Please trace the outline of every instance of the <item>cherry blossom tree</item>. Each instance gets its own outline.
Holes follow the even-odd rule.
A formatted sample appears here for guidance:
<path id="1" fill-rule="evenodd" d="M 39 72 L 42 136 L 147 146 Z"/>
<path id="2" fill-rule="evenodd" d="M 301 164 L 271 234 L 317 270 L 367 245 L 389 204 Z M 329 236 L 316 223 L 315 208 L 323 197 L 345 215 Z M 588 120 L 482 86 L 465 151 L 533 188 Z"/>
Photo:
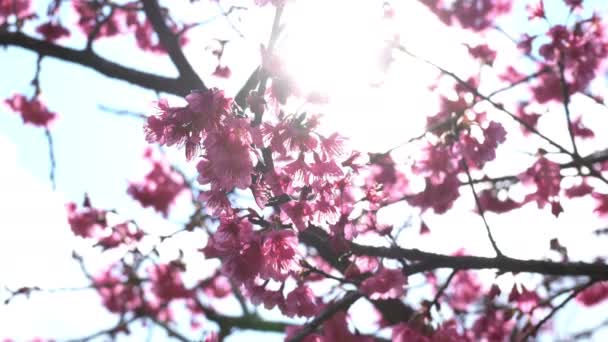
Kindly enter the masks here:
<path id="1" fill-rule="evenodd" d="M 123 192 L 160 220 L 168 220 L 183 196 L 193 210 L 173 233 L 159 235 L 120 208 L 100 208 L 86 193 L 66 204 L 65 217 L 74 236 L 100 255 L 120 250 L 120 256 L 100 269 L 91 269 L 82 253 L 73 254 L 101 305 L 116 317 L 116 324 L 85 336 L 73 336 L 77 341 L 131 337 L 133 326 L 158 326 L 168 337 L 182 341 L 219 341 L 242 329 L 281 333 L 287 341 L 524 341 L 544 337 L 570 340 L 592 336 L 608 324 L 608 320 L 566 336 L 552 321 L 575 306 L 589 310 L 606 305 L 608 297 L 608 268 L 604 249 L 587 248 L 591 241 L 606 239 L 605 218 L 608 211 L 608 156 L 602 132 L 606 127 L 604 98 L 608 37 L 605 19 L 594 1 L 423 0 L 413 1 L 443 28 L 460 34 L 464 54 L 453 53 L 466 67 L 456 71 L 436 61 L 440 56 L 423 56 L 408 45 L 407 33 L 399 31 L 402 3 L 372 2 L 383 33 L 376 38 L 375 66 L 378 76 L 369 85 L 370 92 L 381 89 L 390 77 L 409 77 L 396 71 L 405 57 L 429 71 L 433 82 L 426 86 L 434 101 L 421 131 L 384 151 L 353 149 L 348 131 L 331 131 L 323 122 L 331 114 L 332 93 L 302 86 L 284 56 L 290 37 L 290 23 L 298 18 L 297 0 L 233 1 L 216 0 L 132 1 L 94 0 L 0 0 L 0 46 L 29 50 L 38 57 L 30 90 L 18 89 L 4 101 L 3 115 L 20 114 L 23 124 L 38 127 L 47 136 L 48 150 L 36 152 L 50 158 L 50 183 L 64 165 L 55 157 L 53 123 L 64 119 L 46 103 L 40 79 L 50 58 L 82 66 L 116 81 L 156 92 L 159 98 L 144 116 L 136 113 L 149 146 L 143 156 L 150 170 L 127 185 Z M 238 37 L 246 35 L 235 15 L 249 18 L 258 13 L 272 13 L 271 21 L 253 17 L 270 33 L 254 55 L 239 56 L 258 65 L 245 75 L 239 67 L 226 62 L 226 54 L 243 41 L 217 39 L 204 53 L 213 64 L 205 74 L 193 66 L 198 55 L 185 53 L 207 23 L 177 14 L 195 10 L 203 2 L 217 6 L 220 14 L 211 20 L 224 20 Z M 520 257 L 519 250 L 504 245 L 524 246 L 540 215 L 557 224 L 570 214 L 582 224 L 569 227 L 578 238 L 569 240 L 556 233 L 545 237 L 536 258 Z M 120 53 L 107 45 L 125 38 L 140 51 L 170 61 L 176 72 L 173 77 L 119 63 Z M 197 246 L 191 252 L 201 257 L 192 261 L 178 245 L 178 256 L 166 261 L 159 248 L 179 236 L 185 236 Z M 6 306 L 16 298 L 54 289 L 29 286 L 9 289 Z M 448 237 L 474 230 L 484 239 L 462 246 Z M 328 59 L 343 42 L 335 41 L 333 45 L 313 52 Z M 334 18 L 337 27 L 349 16 L 350 3 L 342 2 L 342 14 Z M 208 266 L 208 274 L 197 274 L 190 269 L 203 258 Z M 511 51 L 494 43 L 497 35 L 507 38 Z M 236 91 L 216 86 L 221 80 L 237 84 Z M 172 163 L 166 153 L 180 152 L 181 163 Z M 416 111 L 414 104 L 400 103 L 405 111 Z M 227 299 L 239 314 L 224 310 Z M 369 139 L 378 139 L 384 132 L 369 132 Z M 349 101 L 356 103 L 365 101 L 354 94 Z M 568 13 L 566 17 L 552 16 L 550 12 Z M 376 120 L 372 112 L 362 122 Z M 524 158 L 510 159 L 513 152 Z"/>

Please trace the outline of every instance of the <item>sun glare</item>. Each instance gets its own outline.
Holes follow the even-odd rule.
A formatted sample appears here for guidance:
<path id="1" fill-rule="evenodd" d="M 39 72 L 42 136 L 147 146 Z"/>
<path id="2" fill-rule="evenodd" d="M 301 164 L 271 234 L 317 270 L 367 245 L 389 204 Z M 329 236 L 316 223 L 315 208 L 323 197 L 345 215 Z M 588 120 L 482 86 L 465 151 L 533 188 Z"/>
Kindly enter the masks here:
<path id="1" fill-rule="evenodd" d="M 403 2 L 394 8 L 396 16 L 393 20 L 384 20 L 384 12 L 387 7 L 384 1 L 335 1 L 308 0 L 296 2 L 290 12 L 281 53 L 290 72 L 303 91 L 320 91 L 329 97 L 330 103 L 323 109 L 324 119 L 331 129 L 338 130 L 350 138 L 354 148 L 367 151 L 380 151 L 388 149 L 417 134 L 423 129 L 424 119 L 431 109 L 431 99 L 426 87 L 436 75 L 432 69 L 420 62 L 395 52 L 388 48 L 390 41 L 407 39 L 408 43 L 420 48 L 426 54 L 441 54 L 434 46 L 441 46 L 441 42 L 448 39 L 440 30 L 432 26 L 432 22 L 421 6 L 411 2 Z"/>

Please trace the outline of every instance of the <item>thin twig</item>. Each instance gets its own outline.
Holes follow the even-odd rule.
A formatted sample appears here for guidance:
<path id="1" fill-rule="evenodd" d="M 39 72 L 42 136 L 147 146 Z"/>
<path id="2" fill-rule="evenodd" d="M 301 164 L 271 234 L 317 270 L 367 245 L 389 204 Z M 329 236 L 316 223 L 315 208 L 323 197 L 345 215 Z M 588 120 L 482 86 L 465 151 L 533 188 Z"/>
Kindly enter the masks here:
<path id="1" fill-rule="evenodd" d="M 471 176 L 469 167 L 466 161 L 463 158 L 462 163 L 463 167 L 467 176 L 469 186 L 474 197 L 475 201 L 479 214 L 481 217 L 485 226 L 488 237 L 493 248 L 498 258 L 500 258 L 504 256 L 498 247 L 496 242 L 493 236 L 485 215 L 485 211 L 481 204 L 481 202 L 478 196 Z"/>
<path id="2" fill-rule="evenodd" d="M 452 272 L 441 287 L 440 287 L 435 296 L 432 302 L 429 304 L 428 309 L 428 313 L 430 316 L 430 312 L 433 307 L 433 306 L 437 306 L 438 310 L 439 308 L 439 302 L 440 298 L 443 294 L 459 270 L 453 270 Z"/>
<path id="3" fill-rule="evenodd" d="M 573 299 L 580 293 L 591 286 L 597 281 L 592 280 L 587 283 L 581 286 L 572 292 L 565 300 L 555 307 L 540 321 L 530 330 L 522 337 L 521 341 L 525 341 L 529 338 L 535 336 L 541 327 L 550 319 L 562 308 L 569 302 Z"/>
<path id="4" fill-rule="evenodd" d="M 53 191 L 56 190 L 56 181 L 55 177 L 56 167 L 56 161 L 55 157 L 53 139 L 50 131 L 47 126 L 45 129 L 45 134 L 47 141 L 50 164 L 50 166 L 49 177 L 51 182 Z"/>

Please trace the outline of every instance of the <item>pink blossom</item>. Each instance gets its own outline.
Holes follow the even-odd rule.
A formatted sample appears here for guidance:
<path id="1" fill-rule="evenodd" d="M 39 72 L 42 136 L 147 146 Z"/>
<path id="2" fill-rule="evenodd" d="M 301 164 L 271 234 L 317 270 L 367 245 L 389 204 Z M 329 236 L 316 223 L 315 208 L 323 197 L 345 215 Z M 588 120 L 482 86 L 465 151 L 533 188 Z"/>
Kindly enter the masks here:
<path id="1" fill-rule="evenodd" d="M 468 51 L 471 56 L 479 60 L 483 63 L 492 66 L 496 57 L 496 51 L 492 50 L 487 44 L 481 44 L 474 46 L 467 46 Z"/>
<path id="2" fill-rule="evenodd" d="M 77 24 L 80 28 L 87 36 L 91 34 L 94 29 L 97 25 L 98 18 L 103 6 L 96 3 L 84 0 L 72 0 L 72 5 L 78 16 L 78 20 Z M 106 20 L 99 30 L 95 38 L 118 36 L 122 29 L 119 20 L 121 13 L 117 11 L 114 11 L 112 17 Z"/>
<path id="3" fill-rule="evenodd" d="M 149 269 L 149 272 L 151 284 L 151 292 L 163 303 L 168 303 L 174 299 L 187 298 L 191 296 L 191 290 L 186 289 L 181 278 L 179 265 L 169 263 L 171 264 L 165 264 L 155 265 Z"/>
<path id="4" fill-rule="evenodd" d="M 50 41 L 54 41 L 53 42 L 62 38 L 69 37 L 71 32 L 63 26 L 57 22 L 50 21 L 40 25 L 36 28 L 36 32 L 42 35 L 46 41 Z"/>
<path id="5" fill-rule="evenodd" d="M 31 0 L 0 0 L 0 23 L 3 23 L 8 16 L 14 15 L 19 18 L 24 18 L 30 16 Z"/>
<path id="6" fill-rule="evenodd" d="M 21 114 L 24 123 L 30 123 L 35 126 L 43 127 L 47 127 L 57 116 L 54 112 L 50 112 L 37 96 L 29 100 L 20 94 L 17 94 L 12 97 L 4 101 L 13 111 Z"/>
<path id="7" fill-rule="evenodd" d="M 582 116 L 579 116 L 571 122 L 572 132 L 572 134 L 576 137 L 578 137 L 583 139 L 587 139 L 595 137 L 594 131 L 585 126 L 582 122 Z"/>
<path id="8" fill-rule="evenodd" d="M 218 65 L 212 75 L 221 78 L 230 78 L 231 74 L 232 74 L 231 69 L 227 66 L 222 66 Z"/>
<path id="9" fill-rule="evenodd" d="M 576 300 L 586 306 L 593 306 L 598 304 L 602 302 L 608 298 L 608 282 L 599 282 L 591 286 L 583 291 L 577 295 Z"/>
<path id="10" fill-rule="evenodd" d="M 451 208 L 456 199 L 459 197 L 460 182 L 455 174 L 451 174 L 446 176 L 442 183 L 436 184 L 427 178 L 425 190 L 419 193 L 410 196 L 406 199 L 411 205 L 419 207 L 423 210 L 431 209 L 438 214 L 444 213 Z"/>
<path id="11" fill-rule="evenodd" d="M 405 323 L 400 323 L 393 328 L 391 340 L 394 342 L 432 342 L 431 338 L 422 334 L 421 332 L 414 329 Z"/>
<path id="12" fill-rule="evenodd" d="M 266 279 L 270 278 L 279 281 L 283 281 L 293 269 L 296 266 L 295 259 L 297 251 L 298 239 L 292 230 L 285 229 L 283 230 L 273 230 L 263 235 L 263 239 L 261 249 L 263 260 L 263 266 L 261 272 L 261 277 Z"/>
<path id="13" fill-rule="evenodd" d="M 519 176 L 526 183 L 532 183 L 536 185 L 536 192 L 526 195 L 525 202 L 535 201 L 540 209 L 549 203 L 558 203 L 559 201 L 560 184 L 561 180 L 559 164 L 553 162 L 542 156 L 532 165 L 532 166 Z"/>
<path id="14" fill-rule="evenodd" d="M 285 313 L 290 317 L 294 316 L 311 317 L 315 316 L 318 312 L 319 303 L 317 299 L 310 288 L 304 285 L 300 285 L 297 287 L 287 295 L 285 303 Z"/>
<path id="15" fill-rule="evenodd" d="M 502 341 L 507 340 L 511 333 L 514 325 L 514 323 L 511 319 L 512 314 L 504 313 L 506 312 L 490 309 L 481 315 L 474 323 L 470 331 L 471 338 L 478 341 L 480 340 L 493 341 Z"/>
<path id="16" fill-rule="evenodd" d="M 154 160 L 151 154 L 150 149 L 146 153 L 146 157 L 152 164 L 152 170 L 147 174 L 142 182 L 132 182 L 129 186 L 127 192 L 144 207 L 151 207 L 165 216 L 168 216 L 170 206 L 172 205 L 179 194 L 187 188 L 182 177 L 179 173 L 172 170 L 170 166 L 164 161 L 158 160 Z"/>
<path id="17" fill-rule="evenodd" d="M 383 268 L 378 272 L 363 281 L 360 287 L 361 292 L 369 296 L 373 299 L 377 299 L 400 298 L 404 293 L 404 287 L 407 283 L 406 279 L 401 270 Z"/>
<path id="18" fill-rule="evenodd" d="M 510 211 L 517 208 L 521 207 L 523 203 L 518 202 L 508 197 L 504 199 L 499 199 L 498 195 L 496 190 L 492 189 L 486 189 L 481 191 L 480 191 L 478 196 L 481 206 L 484 211 L 489 211 L 497 213 L 502 213 Z"/>
<path id="19" fill-rule="evenodd" d="M 138 228 L 125 222 L 112 227 L 110 235 L 104 237 L 99 240 L 98 245 L 102 246 L 103 249 L 109 249 L 117 247 L 122 244 L 131 244 L 138 241 L 142 239 L 144 232 Z"/>
<path id="20" fill-rule="evenodd" d="M 68 222 L 70 225 L 72 231 L 76 236 L 80 236 L 85 238 L 89 237 L 93 237 L 96 233 L 104 228 L 106 224 L 105 211 L 99 210 L 85 205 L 81 210 L 77 210 L 77 205 L 74 203 L 68 203 L 66 207 L 68 214 Z"/>
<path id="21" fill-rule="evenodd" d="M 210 133 L 205 142 L 206 154 L 196 167 L 199 173 L 198 181 L 202 184 L 211 184 L 219 188 L 227 190 L 231 190 L 235 187 L 242 189 L 248 188 L 251 184 L 251 175 L 253 172 L 253 164 L 250 155 L 250 145 L 252 141 L 247 128 L 247 121 L 240 119 L 228 120 L 226 126 Z"/>
<path id="22" fill-rule="evenodd" d="M 113 266 L 93 279 L 93 283 L 101 297 L 103 304 L 110 312 L 117 313 L 125 313 L 139 309 L 144 305 L 142 301 L 142 292 L 136 283 L 130 283 L 125 275 L 121 274 L 117 274 L 117 267 Z"/>
<path id="23" fill-rule="evenodd" d="M 451 307 L 458 310 L 466 310 L 467 307 L 482 296 L 481 285 L 474 273 L 467 271 L 459 271 L 454 277 L 450 285 L 451 293 L 448 300 Z"/>
<path id="24" fill-rule="evenodd" d="M 156 142 L 162 145 L 172 146 L 176 144 L 185 146 L 186 157 L 191 160 L 199 151 L 203 140 L 208 132 L 215 131 L 221 126 L 223 120 L 231 111 L 232 99 L 225 98 L 223 91 L 213 88 L 205 91 L 195 91 L 185 97 L 189 105 L 182 107 L 170 107 L 167 102 L 162 100 L 158 102 L 158 114 L 148 118 L 145 130 L 147 141 L 151 143 Z"/>

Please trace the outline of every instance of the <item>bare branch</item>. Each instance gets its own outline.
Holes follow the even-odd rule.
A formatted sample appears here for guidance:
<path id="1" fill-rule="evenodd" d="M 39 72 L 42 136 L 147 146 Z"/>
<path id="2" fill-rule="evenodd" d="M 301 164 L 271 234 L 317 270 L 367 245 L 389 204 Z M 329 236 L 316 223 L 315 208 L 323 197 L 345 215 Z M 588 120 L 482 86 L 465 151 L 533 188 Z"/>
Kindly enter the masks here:
<path id="1" fill-rule="evenodd" d="M 78 50 L 64 47 L 42 40 L 36 39 L 19 32 L 5 32 L 0 32 L 0 45 L 9 45 L 21 47 L 38 53 L 43 56 L 49 56 L 84 66 L 89 67 L 94 70 L 109 77 L 125 81 L 138 86 L 159 92 L 163 92 L 182 96 L 186 95 L 197 86 L 193 85 L 179 78 L 174 78 L 166 77 L 129 68 L 106 59 L 90 51 L 84 50 Z"/>
<path id="2" fill-rule="evenodd" d="M 190 89 L 206 89 L 206 87 L 184 55 L 177 35 L 172 32 L 166 23 L 158 3 L 156 0 L 143 0 L 143 7 L 147 17 L 150 21 L 161 43 L 166 50 L 173 63 L 177 69 L 182 80 L 189 85 Z"/>

